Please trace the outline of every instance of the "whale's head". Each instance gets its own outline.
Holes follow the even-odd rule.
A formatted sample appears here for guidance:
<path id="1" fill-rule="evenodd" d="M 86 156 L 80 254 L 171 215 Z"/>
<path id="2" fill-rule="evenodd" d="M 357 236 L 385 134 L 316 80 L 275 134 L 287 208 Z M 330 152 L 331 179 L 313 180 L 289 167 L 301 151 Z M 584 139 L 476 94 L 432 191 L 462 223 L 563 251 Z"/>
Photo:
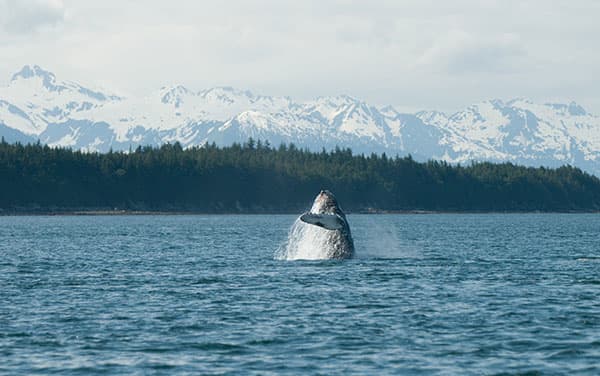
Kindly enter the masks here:
<path id="1" fill-rule="evenodd" d="M 310 211 L 312 213 L 321 214 L 330 213 L 332 214 L 340 211 L 337 201 L 334 195 L 330 191 L 326 190 L 322 190 L 316 197 Z"/>

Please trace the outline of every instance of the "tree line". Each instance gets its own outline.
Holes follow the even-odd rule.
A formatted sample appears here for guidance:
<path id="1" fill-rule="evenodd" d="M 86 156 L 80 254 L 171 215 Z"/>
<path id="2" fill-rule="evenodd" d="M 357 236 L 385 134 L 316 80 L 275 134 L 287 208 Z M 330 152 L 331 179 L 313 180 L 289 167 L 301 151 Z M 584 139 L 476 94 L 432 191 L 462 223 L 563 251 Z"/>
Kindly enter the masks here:
<path id="1" fill-rule="evenodd" d="M 593 211 L 600 210 L 600 179 L 569 165 L 558 168 L 527 167 L 506 163 L 474 163 L 467 165 L 454 165 L 441 161 L 416 162 L 412 157 L 390 157 L 385 154 L 355 155 L 348 148 L 317 152 L 301 149 L 292 144 L 273 147 L 268 143 L 250 139 L 245 143 L 222 147 L 211 144 L 184 149 L 177 143 L 156 147 L 144 146 L 125 152 L 96 153 L 43 145 L 0 142 L 0 210 L 7 212 L 30 211 L 109 210 L 179 211 L 223 213 L 295 212 L 306 210 L 319 190 L 328 189 L 335 193 L 343 208 L 348 211 Z"/>

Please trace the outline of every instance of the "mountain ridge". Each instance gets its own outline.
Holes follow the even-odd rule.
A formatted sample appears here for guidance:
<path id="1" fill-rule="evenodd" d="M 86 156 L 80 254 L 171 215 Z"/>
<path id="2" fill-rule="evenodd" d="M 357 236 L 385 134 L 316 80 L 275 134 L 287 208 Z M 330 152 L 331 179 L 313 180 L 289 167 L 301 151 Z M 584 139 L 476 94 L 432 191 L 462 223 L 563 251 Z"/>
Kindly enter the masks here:
<path id="1" fill-rule="evenodd" d="M 164 87 L 145 96 L 128 98 L 86 87 L 76 82 L 59 80 L 54 74 L 36 65 L 27 65 L 13 75 L 9 85 L 0 89 L 0 135 L 8 141 L 37 141 L 54 146 L 63 146 L 90 151 L 127 150 L 136 146 L 179 142 L 185 147 L 214 142 L 219 145 L 244 142 L 249 138 L 268 140 L 271 144 L 290 143 L 313 150 L 347 147 L 358 153 L 410 154 L 417 159 L 438 159 L 453 163 L 467 163 L 471 161 L 511 162 L 532 166 L 556 166 L 570 164 L 600 176 L 600 118 L 589 113 L 575 102 L 537 104 L 525 98 L 485 100 L 451 114 L 433 110 L 405 113 L 398 111 L 392 106 L 375 106 L 352 96 L 319 97 L 308 101 L 296 101 L 288 97 L 264 96 L 226 86 L 194 91 L 182 85 Z"/>

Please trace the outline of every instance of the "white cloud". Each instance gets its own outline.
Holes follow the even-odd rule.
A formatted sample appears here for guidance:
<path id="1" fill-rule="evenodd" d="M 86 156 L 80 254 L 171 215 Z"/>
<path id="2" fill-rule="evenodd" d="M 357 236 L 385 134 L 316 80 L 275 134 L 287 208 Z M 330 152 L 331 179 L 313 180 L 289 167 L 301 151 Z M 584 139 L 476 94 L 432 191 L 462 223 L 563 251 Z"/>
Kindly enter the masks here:
<path id="1" fill-rule="evenodd" d="M 65 8 L 62 0 L 0 0 L 0 28 L 7 32 L 20 34 L 36 32 L 45 27 L 49 26 L 53 26 L 63 21 L 65 17 Z"/>
<path id="2" fill-rule="evenodd" d="M 264 94 L 287 95 L 301 99 L 322 95 L 346 93 L 380 104 L 391 104 L 409 108 L 435 108 L 455 110 L 482 98 L 526 96 L 539 101 L 560 97 L 580 102 L 600 114 L 597 90 L 600 73 L 600 51 L 596 48 L 600 27 L 600 2 L 589 0 L 575 2 L 462 0 L 447 1 L 421 0 L 355 2 L 342 0 L 312 0 L 300 1 L 256 0 L 204 1 L 112 0 L 17 1 L 0 0 L 0 27 L 12 36 L 0 36 L 0 80 L 4 80 L 24 64 L 38 64 L 64 78 L 99 84 L 126 92 L 143 93 L 166 84 L 181 83 L 195 89 L 219 85 L 247 88 Z"/>
<path id="3" fill-rule="evenodd" d="M 443 35 L 417 59 L 417 66 L 422 64 L 431 69 L 440 70 L 449 74 L 468 74 L 485 72 L 491 74 L 513 71 L 527 65 L 526 51 L 518 35 L 509 33 L 487 37 L 478 36 L 459 30 L 450 30 L 447 34 Z"/>

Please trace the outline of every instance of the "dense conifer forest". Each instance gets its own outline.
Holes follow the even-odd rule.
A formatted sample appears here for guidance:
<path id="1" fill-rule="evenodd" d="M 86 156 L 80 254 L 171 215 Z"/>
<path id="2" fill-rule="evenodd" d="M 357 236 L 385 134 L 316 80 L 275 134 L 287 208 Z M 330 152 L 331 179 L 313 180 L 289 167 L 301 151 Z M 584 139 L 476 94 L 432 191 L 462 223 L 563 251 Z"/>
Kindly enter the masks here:
<path id="1" fill-rule="evenodd" d="M 474 163 L 467 166 L 453 165 L 438 161 L 418 162 L 409 157 L 389 157 L 385 155 L 353 155 L 350 149 L 316 152 L 299 149 L 293 145 L 271 146 L 267 143 L 252 141 L 225 147 L 207 145 L 184 150 L 178 143 L 156 147 L 139 147 L 128 152 L 90 153 L 63 148 L 55 148 L 39 144 L 27 145 L 0 142 L 0 211 L 5 213 L 92 210 L 181 211 L 219 213 L 299 212 L 307 209 L 320 189 L 329 189 L 335 193 L 343 208 L 348 211 L 595 211 L 600 209 L 600 179 L 576 168 L 565 166 L 557 169 L 524 167 L 511 164 Z"/>

